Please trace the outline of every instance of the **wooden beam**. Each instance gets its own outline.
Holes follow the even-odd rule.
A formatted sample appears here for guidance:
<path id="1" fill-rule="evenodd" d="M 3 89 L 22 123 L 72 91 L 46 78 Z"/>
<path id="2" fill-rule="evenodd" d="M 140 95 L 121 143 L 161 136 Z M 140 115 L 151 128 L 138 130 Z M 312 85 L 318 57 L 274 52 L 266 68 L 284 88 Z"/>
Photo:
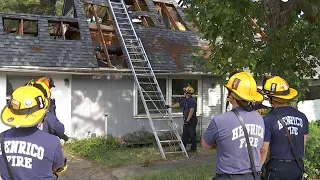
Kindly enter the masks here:
<path id="1" fill-rule="evenodd" d="M 97 24 L 98 31 L 100 35 L 100 39 L 103 46 L 104 52 L 106 54 L 107 64 L 109 67 L 113 67 L 114 69 L 114 67 L 111 63 L 110 56 L 109 56 L 105 41 L 101 30 L 100 23 L 97 21 L 99 20 L 97 14 L 95 10 L 95 6 L 93 5 L 92 4 L 90 10 L 92 11 L 95 18 L 96 26 Z"/>
<path id="2" fill-rule="evenodd" d="M 67 39 L 65 37 L 65 33 L 63 31 L 63 22 L 60 22 L 60 31 L 61 35 L 63 38 L 63 40 Z"/>
<path id="3" fill-rule="evenodd" d="M 139 11 L 143 11 L 142 10 L 138 2 L 138 0 L 133 0 L 134 6 L 136 6 Z M 147 26 L 149 26 L 148 22 L 146 18 L 147 17 L 142 16 L 142 20 L 144 25 Z"/>
<path id="4" fill-rule="evenodd" d="M 162 3 L 160 4 L 161 6 L 164 10 L 164 11 L 168 17 L 175 30 L 179 30 L 179 28 L 176 23 L 170 12 L 165 4 L 166 3 Z"/>
<path id="5" fill-rule="evenodd" d="M 19 26 L 19 35 L 23 35 L 24 26 L 23 28 L 24 25 L 23 20 L 23 19 L 20 19 Z"/>

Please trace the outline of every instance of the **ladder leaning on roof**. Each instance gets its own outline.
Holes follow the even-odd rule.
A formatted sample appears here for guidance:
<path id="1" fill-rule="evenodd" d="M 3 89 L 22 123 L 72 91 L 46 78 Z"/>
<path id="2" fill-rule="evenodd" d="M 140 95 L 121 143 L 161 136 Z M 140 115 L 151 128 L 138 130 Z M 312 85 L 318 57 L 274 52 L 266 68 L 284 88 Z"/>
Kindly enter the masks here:
<path id="1" fill-rule="evenodd" d="M 137 35 L 123 0 L 113 0 L 115 1 L 108 0 L 109 7 L 113 17 L 117 32 L 120 38 L 125 56 L 126 55 L 128 64 L 131 69 L 145 110 L 152 130 L 162 157 L 162 158 L 166 159 L 166 154 L 181 153 L 185 156 L 188 157 L 185 146 L 183 144 L 175 123 L 173 121 L 170 111 L 165 106 L 165 100 L 155 75 L 149 61 L 140 39 Z M 153 123 L 157 121 L 160 123 L 165 122 L 166 129 L 156 129 Z M 161 133 L 166 133 L 171 137 L 167 139 L 159 139 Z M 168 151 L 165 151 L 165 146 L 169 146 Z M 153 116 L 150 114 L 156 114 L 157 117 Z M 177 144 L 180 149 L 175 148 Z"/>

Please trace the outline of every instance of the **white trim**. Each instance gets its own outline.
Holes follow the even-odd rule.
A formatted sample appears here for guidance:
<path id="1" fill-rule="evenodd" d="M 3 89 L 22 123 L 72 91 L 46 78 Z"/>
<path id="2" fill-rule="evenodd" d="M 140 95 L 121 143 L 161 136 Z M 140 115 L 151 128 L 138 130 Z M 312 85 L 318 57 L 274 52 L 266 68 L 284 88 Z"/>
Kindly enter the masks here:
<path id="1" fill-rule="evenodd" d="M 203 83 L 201 76 L 186 76 L 188 75 L 181 77 L 172 76 L 168 77 L 169 76 L 161 76 L 156 78 L 159 79 L 165 79 L 166 81 L 166 92 L 165 96 L 167 104 L 172 104 L 172 79 L 193 79 L 198 81 L 198 88 L 197 107 L 197 116 L 202 116 L 202 112 L 203 106 L 202 101 L 203 97 L 202 88 L 202 81 Z M 146 118 L 146 115 L 144 114 L 138 114 L 138 92 L 136 83 L 133 81 L 134 84 L 133 89 L 133 117 L 136 118 Z M 171 109 L 168 110 L 171 111 L 173 117 L 182 117 L 183 112 L 174 113 L 173 114 Z"/>
<path id="2" fill-rule="evenodd" d="M 136 116 L 138 113 L 138 96 L 137 92 L 138 94 L 137 86 L 134 80 L 133 82 L 133 116 Z"/>
<path id="3" fill-rule="evenodd" d="M 202 90 L 202 80 L 201 76 L 196 76 L 198 77 L 193 76 L 189 76 L 187 75 L 183 77 L 179 77 L 171 76 L 169 78 L 170 84 L 169 82 L 170 96 L 169 101 L 171 105 L 172 103 L 172 79 L 193 79 L 198 81 L 198 86 L 197 109 L 197 116 L 202 116 L 202 107 L 203 109 L 202 98 L 203 95 Z M 175 112 L 177 113 L 172 113 L 173 116 L 180 115 L 182 116 L 183 112 Z"/>
<path id="4" fill-rule="evenodd" d="M 139 92 L 137 88 L 138 88 L 135 82 L 135 81 L 132 82 L 134 83 L 133 90 L 133 104 L 134 102 L 133 107 L 133 115 L 134 117 L 141 116 L 146 116 L 145 114 L 139 115 L 138 112 L 138 94 Z M 168 77 L 157 77 L 157 80 L 161 79 L 165 79 L 166 83 L 166 94 L 164 94 L 165 96 L 165 101 L 168 102 Z"/>

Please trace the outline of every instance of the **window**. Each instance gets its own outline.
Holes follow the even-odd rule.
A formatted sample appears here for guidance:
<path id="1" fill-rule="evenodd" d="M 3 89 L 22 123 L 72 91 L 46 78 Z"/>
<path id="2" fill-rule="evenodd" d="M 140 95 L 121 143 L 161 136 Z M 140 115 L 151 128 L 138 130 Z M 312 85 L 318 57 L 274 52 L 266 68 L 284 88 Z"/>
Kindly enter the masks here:
<path id="1" fill-rule="evenodd" d="M 179 102 L 179 101 L 185 97 L 184 94 L 183 88 L 189 85 L 193 87 L 195 91 L 195 93 L 193 96 L 197 103 L 198 93 L 198 80 L 194 79 L 172 79 L 172 91 L 171 100 L 171 104 L 175 104 Z M 182 113 L 181 108 L 173 108 L 172 111 L 172 113 Z"/>
<path id="2" fill-rule="evenodd" d="M 73 40 L 80 40 L 80 33 L 79 26 L 78 22 L 71 22 L 53 21 L 48 21 L 48 23 L 50 34 L 50 39 L 54 39 Z"/>
<path id="3" fill-rule="evenodd" d="M 183 88 L 187 86 L 188 84 L 192 86 L 194 88 L 195 92 L 193 96 L 195 99 L 197 103 L 197 114 L 201 114 L 202 109 L 201 108 L 201 88 L 201 82 L 199 79 L 191 78 L 184 79 L 174 78 L 159 78 L 157 79 L 165 99 L 167 105 L 168 104 L 173 104 L 178 103 L 181 99 L 185 98 Z M 134 106 L 136 107 L 135 114 L 136 115 L 146 115 L 145 110 L 139 93 L 137 89 L 136 90 L 136 102 Z M 182 108 L 172 108 L 172 113 L 180 116 L 182 113 Z M 149 91 L 154 87 L 149 85 L 144 87 L 143 86 L 144 90 Z M 149 109 L 155 109 L 151 102 L 147 102 Z M 150 97 L 154 100 L 158 99 L 157 98 L 156 94 L 150 94 Z M 157 107 L 161 107 L 160 103 L 156 102 L 155 103 Z M 158 112 L 149 112 L 153 114 Z"/>
<path id="4" fill-rule="evenodd" d="M 142 102 L 141 97 L 139 92 L 137 92 L 138 96 L 137 95 L 138 108 L 137 106 L 138 111 L 138 115 L 145 114 L 146 114 L 143 103 Z M 166 98 L 166 79 L 157 79 L 158 82 L 164 97 L 165 100 Z M 156 109 L 155 104 L 159 109 L 162 105 L 161 106 L 160 102 L 154 101 L 154 106 L 153 103 L 149 101 L 146 101 L 149 109 Z M 146 91 L 155 91 L 152 89 L 154 89 L 157 87 L 153 85 L 141 85 L 145 92 Z M 148 94 L 152 100 L 156 100 L 159 98 L 158 94 L 152 93 L 148 93 Z M 142 82 L 148 82 L 148 79 L 143 79 L 145 80 L 139 80 Z M 152 113 L 156 113 L 154 112 L 149 112 Z"/>
<path id="5" fill-rule="evenodd" d="M 7 34 L 24 36 L 28 36 L 37 37 L 38 35 L 38 22 L 33 20 L 18 19 L 10 18 L 3 18 L 3 25 L 4 30 Z"/>

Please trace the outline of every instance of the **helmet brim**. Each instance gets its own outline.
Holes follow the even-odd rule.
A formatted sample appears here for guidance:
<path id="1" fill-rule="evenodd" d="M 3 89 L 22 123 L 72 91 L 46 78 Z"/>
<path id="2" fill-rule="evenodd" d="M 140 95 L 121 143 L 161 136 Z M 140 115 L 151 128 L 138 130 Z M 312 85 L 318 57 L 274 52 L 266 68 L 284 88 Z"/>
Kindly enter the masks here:
<path id="1" fill-rule="evenodd" d="M 251 102 L 262 102 L 264 99 L 263 95 L 260 92 L 256 91 L 258 92 L 254 95 L 251 95 L 243 94 L 236 92 L 232 89 L 227 87 L 228 86 L 225 86 L 228 90 L 234 93 L 238 96 L 243 100 Z"/>
<path id="2" fill-rule="evenodd" d="M 9 108 L 7 104 L 3 109 L 1 113 L 1 119 L 2 123 L 10 127 L 23 128 L 32 127 L 38 125 L 43 119 L 49 107 L 48 105 L 47 108 L 41 109 L 31 114 L 24 115 L 20 115 L 14 114 Z M 45 99 L 45 103 L 49 105 L 49 101 L 46 97 Z"/>
<path id="3" fill-rule="evenodd" d="M 289 100 L 295 98 L 298 94 L 297 90 L 293 88 L 289 88 L 289 94 L 285 95 L 274 95 L 266 93 L 264 93 L 266 92 L 262 90 L 262 92 L 265 96 L 266 95 L 273 97 L 276 97 L 282 99 Z"/>

